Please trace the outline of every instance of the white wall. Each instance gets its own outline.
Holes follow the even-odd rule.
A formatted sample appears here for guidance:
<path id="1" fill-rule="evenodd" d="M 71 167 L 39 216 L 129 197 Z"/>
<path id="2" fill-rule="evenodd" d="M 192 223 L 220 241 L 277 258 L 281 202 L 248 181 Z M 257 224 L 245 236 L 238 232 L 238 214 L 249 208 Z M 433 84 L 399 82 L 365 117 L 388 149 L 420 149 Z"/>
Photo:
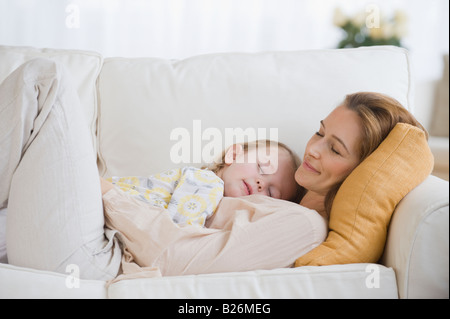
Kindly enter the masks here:
<path id="1" fill-rule="evenodd" d="M 411 52 L 417 82 L 429 81 L 440 77 L 442 64 L 441 55 L 448 52 L 449 42 L 449 0 L 373 0 L 369 1 L 355 0 L 0 0 L 0 44 L 90 50 L 99 52 L 106 56 L 152 56 L 179 59 L 203 53 L 237 51 L 293 50 L 335 48 L 342 34 L 332 23 L 334 10 L 338 6 L 349 15 L 365 9 L 368 4 L 377 4 L 383 14 L 391 15 L 395 9 L 403 9 L 409 17 L 409 33 L 404 39 L 404 44 Z"/>

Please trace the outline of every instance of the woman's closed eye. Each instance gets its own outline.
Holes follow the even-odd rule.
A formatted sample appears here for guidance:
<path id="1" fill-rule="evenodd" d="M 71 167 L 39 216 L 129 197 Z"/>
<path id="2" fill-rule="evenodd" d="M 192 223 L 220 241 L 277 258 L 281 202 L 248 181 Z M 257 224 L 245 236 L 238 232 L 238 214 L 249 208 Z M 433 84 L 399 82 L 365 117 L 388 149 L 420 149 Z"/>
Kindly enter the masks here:
<path id="1" fill-rule="evenodd" d="M 341 153 L 332 145 L 331 144 L 330 148 L 333 153 L 337 155 L 341 155 Z M 322 138 L 324 137 L 324 135 L 318 131 L 319 132 L 314 133 L 318 136 Z"/>
<path id="2" fill-rule="evenodd" d="M 333 148 L 335 147 L 331 147 L 332 152 L 336 154 L 337 155 L 342 155 L 339 153 L 340 152 L 335 149 Z"/>

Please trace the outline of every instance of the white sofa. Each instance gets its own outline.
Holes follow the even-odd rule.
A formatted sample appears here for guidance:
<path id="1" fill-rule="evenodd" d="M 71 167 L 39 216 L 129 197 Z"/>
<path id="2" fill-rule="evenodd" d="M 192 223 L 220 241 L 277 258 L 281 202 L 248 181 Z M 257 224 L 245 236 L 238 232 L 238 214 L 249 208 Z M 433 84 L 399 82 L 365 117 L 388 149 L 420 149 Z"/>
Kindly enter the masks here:
<path id="1" fill-rule="evenodd" d="M 93 146 L 98 154 L 98 167 L 101 175 L 146 175 L 189 163 L 174 163 L 181 159 L 171 152 L 183 136 L 192 151 L 187 160 L 195 165 L 208 157 L 200 154 L 212 140 L 221 147 L 226 145 L 226 130 L 242 128 L 245 134 L 257 133 L 257 137 L 277 138 L 302 154 L 308 139 L 317 130 L 320 120 L 349 93 L 360 91 L 379 91 L 394 97 L 414 112 L 414 88 L 408 51 L 393 47 L 378 47 L 354 49 L 291 52 L 231 53 L 198 56 L 180 61 L 156 58 L 104 58 L 99 54 L 92 52 L 0 46 L 0 81 L 25 61 L 38 57 L 48 57 L 62 62 L 73 75 L 92 135 Z M 248 272 L 126 280 L 107 286 L 102 281 L 76 280 L 71 273 L 63 274 L 21 268 L 5 263 L 0 264 L 0 298 L 449 298 L 449 235 L 448 182 L 431 175 L 402 200 L 392 217 L 383 258 L 376 264 L 352 264 L 252 271 Z M 0 213 L 0 225 L 4 226 L 7 210 Z M 207 135 L 220 131 L 222 135 Z M 448 143 L 445 154 L 448 162 Z"/>

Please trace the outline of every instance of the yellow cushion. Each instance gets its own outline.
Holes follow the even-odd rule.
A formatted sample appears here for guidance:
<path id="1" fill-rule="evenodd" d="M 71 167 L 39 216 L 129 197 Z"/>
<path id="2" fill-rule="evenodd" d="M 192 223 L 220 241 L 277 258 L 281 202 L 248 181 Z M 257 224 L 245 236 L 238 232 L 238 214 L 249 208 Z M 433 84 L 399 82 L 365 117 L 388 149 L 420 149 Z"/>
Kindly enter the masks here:
<path id="1" fill-rule="evenodd" d="M 404 196 L 423 181 L 432 171 L 434 160 L 423 131 L 411 125 L 398 123 L 387 137 L 374 152 L 361 163 L 346 179 L 339 190 L 333 203 L 330 215 L 328 237 L 322 244 L 296 260 L 295 266 L 314 265 L 322 265 L 377 262 L 383 253 L 389 223 L 396 206 Z"/>

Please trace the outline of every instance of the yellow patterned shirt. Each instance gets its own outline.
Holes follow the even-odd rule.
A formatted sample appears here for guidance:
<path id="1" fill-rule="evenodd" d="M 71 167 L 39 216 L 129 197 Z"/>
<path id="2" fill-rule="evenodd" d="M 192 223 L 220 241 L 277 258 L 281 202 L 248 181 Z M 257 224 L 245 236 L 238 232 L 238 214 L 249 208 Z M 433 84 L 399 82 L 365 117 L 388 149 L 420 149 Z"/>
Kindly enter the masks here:
<path id="1" fill-rule="evenodd" d="M 211 171 L 192 167 L 184 167 L 186 168 L 174 169 L 167 172 L 146 177 L 137 176 L 119 177 L 114 177 L 107 179 L 125 192 L 133 197 L 159 207 L 167 209 L 173 221 L 178 224 L 183 225 L 196 225 L 203 226 L 207 218 L 213 215 L 219 203 L 223 196 L 224 188 L 224 183 L 218 176 Z"/>

